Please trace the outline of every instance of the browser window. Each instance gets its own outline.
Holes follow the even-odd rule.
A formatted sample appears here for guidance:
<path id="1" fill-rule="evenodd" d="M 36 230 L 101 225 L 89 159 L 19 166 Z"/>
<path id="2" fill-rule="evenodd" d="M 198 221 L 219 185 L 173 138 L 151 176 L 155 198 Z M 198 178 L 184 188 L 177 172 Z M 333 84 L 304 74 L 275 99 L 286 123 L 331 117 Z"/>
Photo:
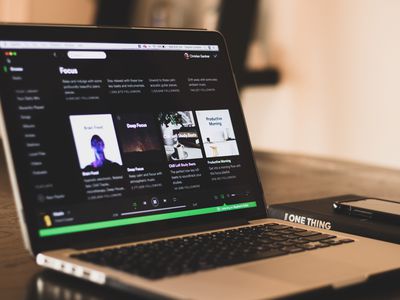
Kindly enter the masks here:
<path id="1" fill-rule="evenodd" d="M 15 154 L 21 158 L 17 169 L 26 187 L 29 200 L 35 204 L 39 237 L 43 237 L 207 214 L 219 213 L 256 207 L 255 192 L 252 187 L 253 169 L 248 164 L 248 155 L 242 152 L 245 129 L 235 127 L 238 109 L 225 106 L 233 88 L 226 88 L 230 83 L 224 75 L 226 65 L 221 59 L 218 45 L 142 44 L 17 41 L 0 41 L 0 48 L 3 61 L 2 75 L 7 87 L 3 92 L 5 112 L 10 118 L 8 131 L 13 133 L 12 146 Z"/>

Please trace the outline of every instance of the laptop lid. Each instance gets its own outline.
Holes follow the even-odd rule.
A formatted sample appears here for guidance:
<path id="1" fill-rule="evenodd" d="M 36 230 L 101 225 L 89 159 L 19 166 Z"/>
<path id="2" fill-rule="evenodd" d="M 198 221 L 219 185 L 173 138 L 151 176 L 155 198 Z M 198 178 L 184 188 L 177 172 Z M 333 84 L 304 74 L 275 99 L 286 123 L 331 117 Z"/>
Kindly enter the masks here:
<path id="1" fill-rule="evenodd" d="M 266 216 L 262 190 L 257 174 L 247 131 L 225 44 L 220 33 L 197 30 L 167 30 L 1 25 L 0 29 L 1 85 L 1 105 L 4 121 L 3 131 L 6 151 L 15 194 L 33 252 L 64 247 L 74 247 L 85 241 L 94 241 L 120 236 L 130 236 L 192 225 L 243 218 L 248 220 Z"/>

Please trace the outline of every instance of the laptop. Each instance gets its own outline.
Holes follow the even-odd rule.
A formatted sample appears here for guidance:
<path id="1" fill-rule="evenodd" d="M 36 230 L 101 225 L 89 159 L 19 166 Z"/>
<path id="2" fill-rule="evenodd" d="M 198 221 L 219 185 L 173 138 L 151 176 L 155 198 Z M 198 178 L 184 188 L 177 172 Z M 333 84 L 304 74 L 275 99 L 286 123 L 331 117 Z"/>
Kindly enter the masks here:
<path id="1" fill-rule="evenodd" d="M 135 29 L 84 27 L 0 25 L 2 136 L 16 205 L 26 247 L 35 258 L 38 265 L 98 284 L 150 297 L 185 299 L 246 299 L 277 298 L 328 287 L 339 288 L 365 281 L 371 276 L 400 268 L 400 246 L 337 232 L 316 229 L 268 218 L 266 207 L 226 46 L 220 33 L 205 30 Z"/>

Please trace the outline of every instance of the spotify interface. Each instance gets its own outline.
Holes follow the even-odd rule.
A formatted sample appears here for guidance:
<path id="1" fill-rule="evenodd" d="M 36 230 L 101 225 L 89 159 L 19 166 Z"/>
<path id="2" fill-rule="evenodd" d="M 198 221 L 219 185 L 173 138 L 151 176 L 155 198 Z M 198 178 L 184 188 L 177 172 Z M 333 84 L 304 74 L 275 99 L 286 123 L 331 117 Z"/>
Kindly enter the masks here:
<path id="1" fill-rule="evenodd" d="M 256 207 L 253 187 L 255 175 L 249 159 L 250 155 L 242 122 L 234 122 L 241 116 L 233 81 L 218 45 L 139 44 L 10 41 L 0 41 L 2 61 L 2 103 L 8 135 L 24 200 L 31 202 L 37 216 L 38 236 L 43 237 L 177 218 L 231 211 Z"/>

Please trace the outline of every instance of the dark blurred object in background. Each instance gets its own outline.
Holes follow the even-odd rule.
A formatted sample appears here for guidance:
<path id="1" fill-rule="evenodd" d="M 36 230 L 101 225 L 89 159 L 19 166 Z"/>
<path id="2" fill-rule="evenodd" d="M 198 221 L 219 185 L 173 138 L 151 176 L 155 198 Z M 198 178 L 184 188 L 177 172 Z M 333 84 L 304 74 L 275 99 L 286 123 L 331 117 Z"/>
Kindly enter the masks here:
<path id="1" fill-rule="evenodd" d="M 133 0 L 118 0 L 118 2 L 111 1 L 105 0 L 98 0 L 98 6 L 96 20 L 96 25 L 113 26 L 130 26 L 131 22 L 131 17 L 132 9 L 134 8 L 137 1 Z"/>
<path id="2" fill-rule="evenodd" d="M 221 5 L 218 29 L 225 37 L 229 50 L 231 61 L 235 74 L 238 86 L 240 88 L 246 85 L 271 84 L 275 84 L 278 83 L 279 77 L 277 70 L 270 68 L 257 71 L 249 71 L 246 67 L 246 59 L 248 55 L 249 47 L 257 20 L 257 16 L 258 0 L 235 1 L 229 0 L 222 0 Z"/>

